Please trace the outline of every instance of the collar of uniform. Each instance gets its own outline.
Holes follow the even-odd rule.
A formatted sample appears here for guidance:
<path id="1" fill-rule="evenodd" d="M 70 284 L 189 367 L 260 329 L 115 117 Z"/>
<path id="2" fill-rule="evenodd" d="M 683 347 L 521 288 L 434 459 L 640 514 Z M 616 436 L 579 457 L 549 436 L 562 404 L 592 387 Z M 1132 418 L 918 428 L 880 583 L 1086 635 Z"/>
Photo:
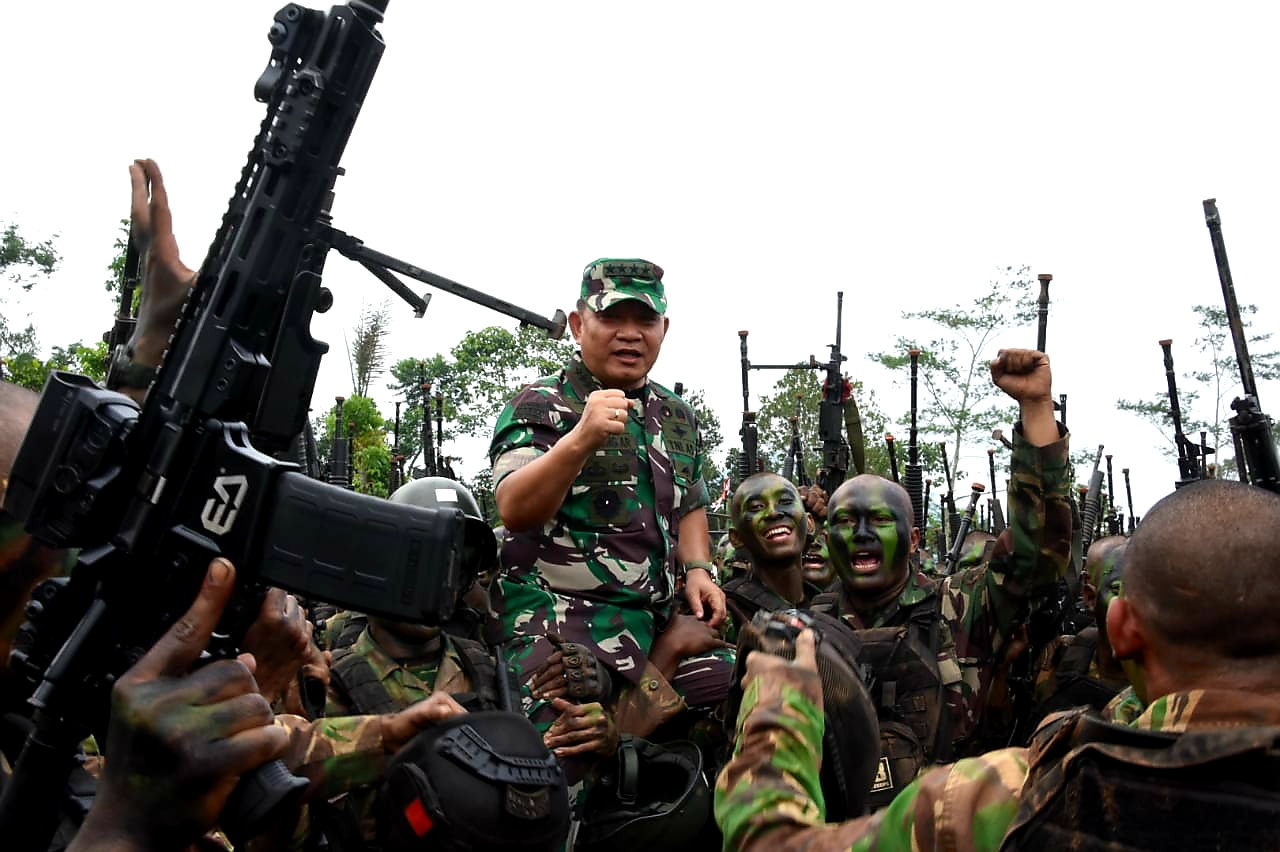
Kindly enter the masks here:
<path id="1" fill-rule="evenodd" d="M 1136 728 L 1170 732 L 1238 727 L 1280 726 L 1280 698 L 1250 691 L 1211 689 L 1204 689 L 1173 693 L 1157 699 L 1150 704 L 1133 724 Z"/>
<path id="2" fill-rule="evenodd" d="M 566 381 L 580 399 L 585 402 L 593 391 L 603 389 L 603 385 L 589 370 L 582 359 L 580 351 L 576 351 L 565 368 Z M 625 391 L 627 397 L 641 402 L 645 402 L 650 391 L 656 388 L 654 384 L 646 380 L 645 386 Z"/>

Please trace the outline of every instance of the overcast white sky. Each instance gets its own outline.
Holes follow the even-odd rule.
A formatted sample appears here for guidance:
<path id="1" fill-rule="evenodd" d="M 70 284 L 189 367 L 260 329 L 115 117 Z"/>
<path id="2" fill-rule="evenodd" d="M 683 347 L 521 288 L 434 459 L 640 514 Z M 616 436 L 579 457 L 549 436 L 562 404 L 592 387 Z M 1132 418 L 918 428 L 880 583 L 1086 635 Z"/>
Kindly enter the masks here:
<path id="1" fill-rule="evenodd" d="M 1280 7 L 1262 3 L 1088 3 L 428 2 L 394 0 L 382 28 L 388 49 L 343 162 L 334 222 L 374 247 L 544 314 L 572 307 L 582 265 L 599 256 L 644 256 L 665 267 L 672 327 L 654 378 L 704 389 L 733 439 L 740 409 L 736 330 L 749 328 L 753 361 L 778 362 L 824 354 L 833 332 L 834 293 L 846 291 L 844 339 L 854 374 L 876 389 L 889 411 L 905 410 L 907 393 L 864 359 L 904 331 L 899 312 L 980 293 L 998 266 L 1027 264 L 1054 277 L 1048 346 L 1078 448 L 1105 442 L 1119 467 L 1132 466 L 1138 512 L 1169 489 L 1177 467 L 1156 453 L 1157 431 L 1113 409 L 1117 397 L 1153 394 L 1164 387 L 1158 339 L 1172 336 L 1179 367 L 1192 366 L 1193 303 L 1222 304 L 1200 200 L 1217 196 L 1240 300 L 1261 306 L 1260 330 L 1274 328 L 1280 219 L 1274 87 L 1280 76 L 1274 42 Z M 251 89 L 269 54 L 265 34 L 278 3 L 247 0 L 208 3 L 127 1 L 109 4 L 10 3 L 0 37 L 7 123 L 0 141 L 0 220 L 15 220 L 32 239 L 57 233 L 63 268 L 37 297 L 9 305 L 31 311 L 45 346 L 93 337 L 109 326 L 110 306 L 101 286 L 118 219 L 127 215 L 127 163 L 152 156 L 164 167 L 184 256 L 193 267 L 203 258 L 262 115 Z M 335 256 L 325 272 L 338 304 L 313 329 L 333 346 L 317 385 L 317 408 L 350 388 L 342 337 L 366 302 L 381 302 L 385 290 L 362 270 Z M 447 294 L 436 294 L 424 320 L 395 303 L 392 359 L 446 352 L 467 330 L 507 320 Z M 1008 345 L 1034 345 L 1034 327 L 1009 330 Z M 1263 408 L 1280 409 L 1277 388 L 1262 387 Z M 986 446 L 974 446 L 969 468 L 980 477 Z M 470 472 L 483 462 L 479 446 L 462 465 Z"/>

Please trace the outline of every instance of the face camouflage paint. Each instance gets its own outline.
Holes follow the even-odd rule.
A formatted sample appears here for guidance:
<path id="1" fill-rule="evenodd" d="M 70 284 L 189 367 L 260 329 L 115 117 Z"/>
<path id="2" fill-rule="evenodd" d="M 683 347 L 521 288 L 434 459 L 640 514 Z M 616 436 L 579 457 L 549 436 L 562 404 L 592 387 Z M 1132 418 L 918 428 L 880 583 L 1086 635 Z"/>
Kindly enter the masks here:
<path id="1" fill-rule="evenodd" d="M 736 537 L 758 562 L 794 561 L 802 554 L 807 538 L 807 524 L 802 501 L 794 485 L 779 476 L 763 475 L 749 478 L 739 488 L 735 496 L 733 509 Z"/>
<path id="2" fill-rule="evenodd" d="M 901 489 L 881 477 L 863 475 L 847 482 L 838 489 L 830 504 L 828 515 L 828 551 L 835 569 L 849 593 L 856 595 L 880 593 L 898 584 L 906 575 L 911 547 L 911 532 L 909 499 Z"/>

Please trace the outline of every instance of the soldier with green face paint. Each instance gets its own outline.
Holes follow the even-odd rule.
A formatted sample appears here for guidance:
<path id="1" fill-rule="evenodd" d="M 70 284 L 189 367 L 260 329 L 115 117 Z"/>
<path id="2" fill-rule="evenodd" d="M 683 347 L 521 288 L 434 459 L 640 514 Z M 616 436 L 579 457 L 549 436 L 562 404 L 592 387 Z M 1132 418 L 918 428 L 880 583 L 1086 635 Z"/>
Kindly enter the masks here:
<path id="1" fill-rule="evenodd" d="M 497 506 L 507 533 L 501 551 L 502 573 L 490 593 L 521 689 L 524 710 L 545 731 L 559 713 L 543 683 L 535 694 L 532 683 L 556 651 L 549 633 L 582 646 L 613 673 L 606 701 L 625 693 L 663 715 L 679 707 L 679 674 L 653 665 L 657 636 L 674 613 L 678 583 L 695 621 L 704 616 L 711 622 L 698 631 L 684 622 L 667 643 L 657 642 L 663 663 L 710 651 L 722 645 L 714 630 L 724 619 L 724 598 L 711 573 L 704 462 L 695 413 L 687 403 L 649 378 L 669 324 L 662 268 L 640 259 L 600 259 L 584 269 L 578 305 L 568 321 L 580 349 L 558 374 L 539 379 L 514 398 L 499 415 L 490 449 Z M 713 662 L 727 693 L 732 661 Z M 562 756 L 586 755 L 568 740 L 557 749 Z"/>
<path id="2" fill-rule="evenodd" d="M 838 824 L 825 824 L 815 756 L 821 752 L 824 729 L 822 694 L 808 634 L 797 639 L 796 662 L 754 654 L 748 660 L 735 756 L 717 781 L 716 814 L 728 849 L 884 852 L 888 850 L 1189 849 L 1280 849 L 1280 786 L 1272 769 L 1280 759 L 1280 624 L 1280 585 L 1272 556 L 1280 546 L 1280 496 L 1240 483 L 1209 479 L 1178 490 L 1152 508 L 1123 551 L 1121 589 L 1106 608 L 1108 635 L 1133 684 L 1139 710 L 1132 719 L 1116 723 L 1082 707 L 1049 717 L 1026 748 L 1003 749 L 932 771 L 910 784 L 884 811 Z M 1111 595 L 1116 578 L 1103 569 L 1100 597 Z"/>
<path id="3" fill-rule="evenodd" d="M 845 482 L 830 499 L 827 519 L 829 556 L 840 580 L 839 587 L 815 599 L 814 608 L 837 614 L 860 633 L 865 647 L 860 661 L 871 669 L 871 690 L 881 714 L 882 760 L 872 804 L 884 805 L 929 763 L 942 762 L 963 751 L 976 729 L 995 675 L 1014 634 L 1026 618 L 1032 601 L 1053 588 L 1066 567 L 1070 541 L 1066 435 L 1053 419 L 1049 362 L 1041 352 L 1005 349 L 991 365 L 994 383 L 1020 403 L 1021 421 L 1015 432 L 1009 529 L 991 546 L 983 545 L 984 561 L 936 582 L 913 568 L 913 554 L 920 545 L 908 493 L 900 486 L 877 475 L 861 475 Z"/>
<path id="4" fill-rule="evenodd" d="M 822 590 L 805 581 L 803 560 L 812 524 L 799 491 L 791 482 L 774 473 L 757 473 L 744 480 L 735 491 L 731 504 L 732 529 L 728 532 L 731 543 L 749 554 L 749 574 L 728 580 L 723 586 L 732 623 L 726 633 L 729 641 L 736 641 L 738 629 L 750 622 L 758 610 L 772 611 L 806 606 Z"/>

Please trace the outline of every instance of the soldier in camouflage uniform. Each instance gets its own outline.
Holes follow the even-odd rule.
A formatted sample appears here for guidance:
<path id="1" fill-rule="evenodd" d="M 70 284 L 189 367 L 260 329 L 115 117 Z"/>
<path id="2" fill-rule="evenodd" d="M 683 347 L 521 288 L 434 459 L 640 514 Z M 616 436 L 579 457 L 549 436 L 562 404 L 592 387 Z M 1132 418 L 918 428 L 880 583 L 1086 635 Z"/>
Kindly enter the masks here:
<path id="1" fill-rule="evenodd" d="M 815 796 L 823 729 L 822 696 L 809 635 L 800 638 L 796 663 L 759 653 L 749 657 L 735 758 L 718 779 L 715 808 L 727 849 L 888 850 L 1267 848 L 1280 846 L 1280 794 L 1273 769 L 1280 754 L 1280 625 L 1274 617 L 1280 598 L 1272 557 L 1279 543 L 1280 497 L 1240 483 L 1210 480 L 1177 491 L 1152 508 L 1128 545 L 1122 594 L 1106 612 L 1110 637 L 1142 701 L 1132 719 L 1108 721 L 1077 709 L 1049 717 L 1028 748 L 1004 749 L 934 770 L 913 783 L 884 811 L 840 824 L 823 824 L 824 805 Z"/>
<path id="2" fill-rule="evenodd" d="M 502 548 L 502 573 L 490 591 L 528 716 L 545 731 L 559 712 L 553 702 L 534 694 L 531 681 L 557 649 L 547 634 L 581 645 L 618 676 L 608 690 L 615 694 L 625 687 L 656 706 L 671 708 L 679 703 L 670 679 L 649 662 L 655 638 L 672 612 L 678 579 L 694 617 L 709 616 L 712 628 L 724 620 L 724 598 L 712 575 L 702 454 L 696 418 L 690 405 L 648 378 L 668 326 L 662 268 L 646 261 L 601 259 L 584 269 L 578 305 L 569 322 L 580 349 L 559 373 L 537 380 L 509 402 L 498 418 L 490 450 L 496 501 L 507 535 Z M 726 692 L 732 666 L 722 660 L 715 665 Z M 719 644 L 713 630 L 707 630 L 705 652 Z M 566 742 L 563 755 L 581 753 Z"/>
<path id="3" fill-rule="evenodd" d="M 797 487 L 781 476 L 768 472 L 750 475 L 737 488 L 730 503 L 733 527 L 729 532 L 731 543 L 748 551 L 751 573 L 728 580 L 723 585 L 730 616 L 725 638 L 736 643 L 739 630 L 761 610 L 771 611 L 807 606 L 809 601 L 823 590 L 806 582 L 803 559 L 812 523 Z"/>
<path id="4" fill-rule="evenodd" d="M 880 709 L 884 756 L 872 803 L 885 804 L 928 763 L 945 762 L 973 734 L 985 705 L 992 679 L 1013 632 L 1028 615 L 1031 601 L 1053 589 L 1068 562 L 1071 526 L 1067 437 L 1053 419 L 1048 357 L 1030 350 L 1003 350 L 991 366 L 993 381 L 1021 405 L 1012 463 L 1011 522 L 984 563 L 936 582 L 911 569 L 910 554 L 919 546 L 909 497 L 900 486 L 875 475 L 862 475 L 845 482 L 832 497 L 828 511 L 828 550 L 841 580 L 840 588 L 816 598 L 813 608 L 840 616 L 859 632 L 865 646 L 860 661 L 871 668 L 871 692 Z"/>

